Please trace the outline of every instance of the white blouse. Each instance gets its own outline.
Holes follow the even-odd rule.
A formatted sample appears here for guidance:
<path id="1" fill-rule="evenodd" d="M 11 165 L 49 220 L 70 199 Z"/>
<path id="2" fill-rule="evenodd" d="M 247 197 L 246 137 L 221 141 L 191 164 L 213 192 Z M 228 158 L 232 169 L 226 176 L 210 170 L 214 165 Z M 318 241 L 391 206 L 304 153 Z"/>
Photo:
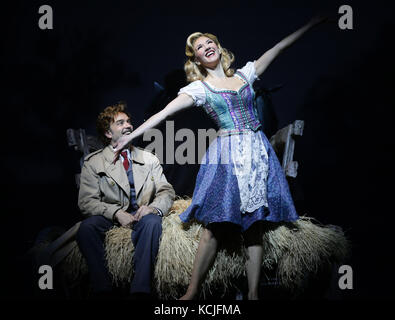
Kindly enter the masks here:
<path id="1" fill-rule="evenodd" d="M 202 106 L 206 101 L 206 97 L 205 88 L 203 84 L 200 80 L 197 80 L 184 87 L 179 90 L 178 95 L 182 93 L 189 94 L 187 95 L 191 96 L 196 106 Z M 254 62 L 250 61 L 242 68 L 237 70 L 241 72 L 246 78 L 251 86 L 258 77 L 256 73 Z M 210 86 L 218 90 L 228 90 L 221 88 L 217 88 L 211 85 Z M 244 82 L 244 80 L 239 74 L 235 73 L 235 75 L 242 79 Z"/>

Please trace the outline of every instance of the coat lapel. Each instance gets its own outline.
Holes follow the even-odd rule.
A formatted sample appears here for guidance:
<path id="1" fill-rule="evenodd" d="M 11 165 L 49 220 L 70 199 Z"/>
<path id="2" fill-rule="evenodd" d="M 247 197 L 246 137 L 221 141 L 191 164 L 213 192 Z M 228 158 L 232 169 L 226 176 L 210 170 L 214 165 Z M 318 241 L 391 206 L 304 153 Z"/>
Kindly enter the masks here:
<path id="1" fill-rule="evenodd" d="M 144 159 L 143 152 L 137 148 L 132 146 L 131 150 L 132 166 L 134 182 L 136 194 L 136 198 L 138 198 L 139 194 L 142 189 L 143 185 L 147 178 L 149 171 L 148 173 L 148 168 L 144 165 L 145 163 Z"/>
<path id="2" fill-rule="evenodd" d="M 111 146 L 109 144 L 103 151 L 104 156 L 106 163 L 105 168 L 108 175 L 124 190 L 128 197 L 130 197 L 130 186 L 128 178 L 126 173 L 120 160 L 121 159 L 117 159 L 115 163 L 113 163 L 114 155 L 114 153 Z"/>

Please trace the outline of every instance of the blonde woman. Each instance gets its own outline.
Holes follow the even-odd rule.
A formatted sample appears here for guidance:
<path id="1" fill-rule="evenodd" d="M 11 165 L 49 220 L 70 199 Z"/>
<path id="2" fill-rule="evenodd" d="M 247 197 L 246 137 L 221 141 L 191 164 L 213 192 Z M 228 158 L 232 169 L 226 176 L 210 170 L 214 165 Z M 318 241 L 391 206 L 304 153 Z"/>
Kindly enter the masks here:
<path id="1" fill-rule="evenodd" d="M 187 39 L 186 46 L 187 59 L 184 68 L 190 84 L 180 90 L 178 96 L 162 110 L 151 117 L 132 133 L 122 137 L 115 150 L 115 162 L 120 151 L 136 137 L 142 134 L 147 130 L 154 127 L 174 113 L 192 106 L 201 107 L 214 119 L 220 128 L 219 135 L 209 147 L 202 161 L 197 178 L 191 205 L 179 216 L 184 223 L 194 218 L 205 226 L 198 248 L 193 267 L 191 280 L 186 293 L 181 299 L 196 299 L 205 277 L 215 258 L 221 234 L 230 230 L 229 226 L 235 226 L 242 234 L 248 254 L 246 266 L 248 282 L 248 299 L 254 300 L 258 299 L 258 288 L 263 252 L 260 221 L 294 221 L 299 218 L 296 212 L 286 179 L 280 164 L 269 142 L 261 130 L 254 106 L 254 93 L 252 85 L 255 79 L 261 75 L 276 57 L 299 38 L 307 31 L 325 20 L 321 18 L 313 18 L 310 22 L 281 41 L 253 62 L 249 62 L 242 68 L 236 71 L 231 68 L 234 57 L 232 53 L 221 46 L 216 36 L 208 33 L 193 32 Z"/>

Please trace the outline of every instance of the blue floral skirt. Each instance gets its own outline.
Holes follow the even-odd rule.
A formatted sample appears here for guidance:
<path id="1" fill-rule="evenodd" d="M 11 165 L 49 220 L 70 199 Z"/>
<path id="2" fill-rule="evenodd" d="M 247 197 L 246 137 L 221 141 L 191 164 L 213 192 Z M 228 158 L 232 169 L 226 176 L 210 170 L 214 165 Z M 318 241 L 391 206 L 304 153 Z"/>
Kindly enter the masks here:
<path id="1" fill-rule="evenodd" d="M 247 230 L 254 222 L 261 221 L 269 221 L 273 222 L 286 221 L 296 221 L 299 217 L 296 212 L 283 169 L 270 143 L 262 131 L 255 133 L 261 135 L 268 157 L 268 170 L 266 190 L 268 207 L 262 206 L 252 212 L 240 212 L 241 203 L 239 186 L 234 168 L 234 161 L 224 161 L 224 158 L 230 157 L 230 149 L 227 155 L 224 155 L 223 148 L 218 148 L 217 145 L 226 144 L 229 138 L 226 136 L 218 136 L 208 149 L 203 157 L 197 177 L 191 205 L 184 212 L 180 214 L 180 219 L 184 222 L 188 222 L 194 218 L 205 226 L 211 223 L 220 222 L 229 222 L 240 226 L 243 231 Z"/>

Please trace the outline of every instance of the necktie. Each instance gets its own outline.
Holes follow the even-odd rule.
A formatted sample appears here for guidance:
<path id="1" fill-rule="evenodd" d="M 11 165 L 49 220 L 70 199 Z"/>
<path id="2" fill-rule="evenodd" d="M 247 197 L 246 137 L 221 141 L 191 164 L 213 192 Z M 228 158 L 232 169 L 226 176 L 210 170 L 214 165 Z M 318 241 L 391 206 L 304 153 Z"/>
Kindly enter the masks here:
<path id="1" fill-rule="evenodd" d="M 128 152 L 124 151 L 122 152 L 121 153 L 121 154 L 123 158 L 123 165 L 126 171 L 128 171 L 129 165 L 129 163 L 127 153 Z"/>

